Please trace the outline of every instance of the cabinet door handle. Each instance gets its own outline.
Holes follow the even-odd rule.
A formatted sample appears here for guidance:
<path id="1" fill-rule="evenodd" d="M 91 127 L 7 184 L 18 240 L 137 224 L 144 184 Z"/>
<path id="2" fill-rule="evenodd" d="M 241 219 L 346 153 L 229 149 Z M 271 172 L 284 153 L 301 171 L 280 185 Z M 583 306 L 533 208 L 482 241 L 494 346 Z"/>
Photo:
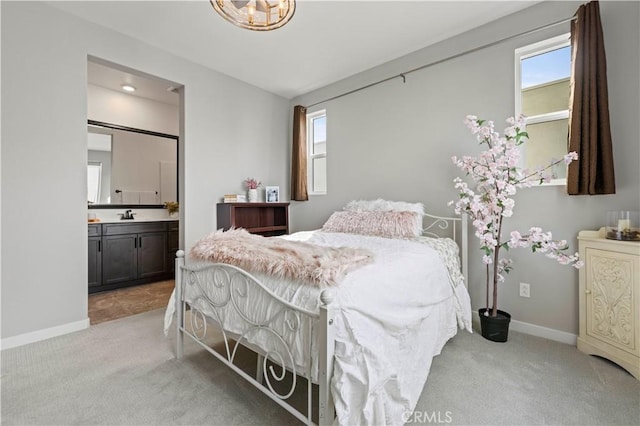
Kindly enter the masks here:
<path id="1" fill-rule="evenodd" d="M 585 294 L 590 294 L 593 292 L 590 290 L 585 290 Z"/>
<path id="2" fill-rule="evenodd" d="M 101 240 L 98 240 L 98 252 L 101 252 Z"/>
<path id="3" fill-rule="evenodd" d="M 137 245 L 138 241 L 138 238 L 136 238 L 138 237 L 134 238 L 134 248 L 138 248 L 138 243 Z"/>
<path id="4" fill-rule="evenodd" d="M 142 248 L 142 237 L 139 237 L 139 248 Z"/>

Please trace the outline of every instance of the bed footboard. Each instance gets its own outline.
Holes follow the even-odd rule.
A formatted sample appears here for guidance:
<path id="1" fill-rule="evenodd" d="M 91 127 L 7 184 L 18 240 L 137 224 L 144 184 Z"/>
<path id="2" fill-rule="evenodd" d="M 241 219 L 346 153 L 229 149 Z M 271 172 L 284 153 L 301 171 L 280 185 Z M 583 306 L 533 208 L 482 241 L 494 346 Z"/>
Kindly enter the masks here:
<path id="1" fill-rule="evenodd" d="M 278 296 L 252 275 L 232 265 L 220 264 L 192 267 L 185 265 L 184 252 L 179 250 L 176 255 L 175 297 L 177 320 L 176 358 L 181 359 L 183 355 L 184 336 L 190 338 L 305 424 L 314 424 L 313 419 L 316 413 L 318 424 L 325 425 L 332 424 L 335 416 L 330 387 L 333 366 L 334 344 L 334 325 L 333 293 L 328 289 L 320 293 L 319 312 L 313 312 L 294 305 Z M 240 345 L 258 353 L 255 378 L 235 363 Z M 306 378 L 306 414 L 287 401 L 302 383 L 298 376 Z M 217 342 L 225 347 L 222 351 L 216 351 L 207 340 L 207 324 L 216 325 L 223 338 Z M 263 306 L 265 299 L 270 309 L 255 309 L 254 299 L 259 297 Z M 312 387 L 313 382 L 318 385 L 319 395 L 314 402 Z"/>

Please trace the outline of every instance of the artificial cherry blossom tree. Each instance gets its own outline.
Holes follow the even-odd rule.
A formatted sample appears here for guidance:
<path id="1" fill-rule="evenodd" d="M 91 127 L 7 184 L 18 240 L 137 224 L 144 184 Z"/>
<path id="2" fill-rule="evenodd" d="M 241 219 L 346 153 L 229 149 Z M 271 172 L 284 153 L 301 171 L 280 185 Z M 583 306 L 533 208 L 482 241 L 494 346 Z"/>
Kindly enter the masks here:
<path id="1" fill-rule="evenodd" d="M 512 270 L 512 260 L 499 257 L 502 249 L 521 247 L 531 247 L 533 252 L 544 253 L 547 257 L 555 259 L 561 264 L 579 268 L 584 266 L 577 253 L 568 256 L 565 252 L 569 246 L 565 240 L 553 240 L 552 234 L 537 227 L 531 227 L 525 235 L 517 231 L 511 232 L 509 240 L 502 237 L 503 219 L 512 216 L 515 202 L 512 198 L 518 188 L 528 187 L 550 181 L 550 169 L 563 161 L 567 165 L 578 158 L 577 152 L 570 152 L 560 160 L 551 160 L 548 165 L 534 170 L 527 170 L 520 167 L 520 147 L 528 137 L 526 130 L 526 120 L 524 116 L 507 119 L 508 126 L 501 135 L 495 131 L 493 122 L 479 119 L 475 116 L 470 115 L 466 118 L 465 123 L 481 144 L 488 148 L 477 157 L 465 156 L 461 158 L 452 157 L 453 162 L 470 177 L 474 184 L 473 189 L 459 177 L 454 179 L 455 187 L 459 192 L 459 198 L 456 202 L 452 201 L 448 205 L 455 205 L 456 214 L 468 213 L 475 230 L 475 235 L 480 241 L 481 249 L 484 253 L 482 261 L 486 266 L 486 308 L 489 315 L 489 296 L 491 284 L 493 288 L 493 302 L 490 316 L 495 317 L 497 312 L 498 283 L 505 281 L 504 274 Z"/>

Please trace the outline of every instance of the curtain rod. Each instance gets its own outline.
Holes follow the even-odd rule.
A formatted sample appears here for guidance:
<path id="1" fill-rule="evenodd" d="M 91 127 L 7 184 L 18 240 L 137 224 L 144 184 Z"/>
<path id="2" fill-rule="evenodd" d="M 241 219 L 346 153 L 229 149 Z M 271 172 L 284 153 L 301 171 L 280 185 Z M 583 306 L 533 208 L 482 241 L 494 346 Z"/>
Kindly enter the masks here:
<path id="1" fill-rule="evenodd" d="M 520 33 L 474 48 L 462 52 L 409 70 L 401 73 L 369 84 L 332 97 L 306 106 L 308 108 L 346 96 L 397 78 L 402 78 L 404 84 L 406 81 L 406 75 L 447 61 L 484 49 L 491 47 L 509 40 L 514 39 L 553 27 L 559 25 L 575 20 L 578 17 L 574 16 Z"/>

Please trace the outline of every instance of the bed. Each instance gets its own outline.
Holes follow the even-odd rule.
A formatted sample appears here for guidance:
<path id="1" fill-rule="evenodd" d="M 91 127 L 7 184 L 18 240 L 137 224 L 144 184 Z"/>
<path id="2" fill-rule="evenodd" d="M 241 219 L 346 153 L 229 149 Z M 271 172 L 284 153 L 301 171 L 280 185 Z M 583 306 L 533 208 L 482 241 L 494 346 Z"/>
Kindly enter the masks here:
<path id="1" fill-rule="evenodd" d="M 304 423 L 309 424 L 403 424 L 412 412 L 426 382 L 432 359 L 461 328 L 471 332 L 471 312 L 468 292 L 465 287 L 467 238 L 465 218 L 446 218 L 424 214 L 422 204 L 376 200 L 352 202 L 331 216 L 322 229 L 269 238 L 252 235 L 243 230 L 217 231 L 199 241 L 192 249 L 187 264 L 184 252 L 178 252 L 176 262 L 176 286 L 165 315 L 165 334 L 176 313 L 177 359 L 183 356 L 184 336 L 188 336 Z M 238 355 L 245 347 L 256 353 L 256 366 L 252 373 L 238 365 Z M 213 325 L 222 336 L 218 349 L 214 349 L 206 336 Z M 298 393 L 304 395 L 302 407 L 294 402 Z M 274 252 L 283 257 L 273 259 Z"/>

